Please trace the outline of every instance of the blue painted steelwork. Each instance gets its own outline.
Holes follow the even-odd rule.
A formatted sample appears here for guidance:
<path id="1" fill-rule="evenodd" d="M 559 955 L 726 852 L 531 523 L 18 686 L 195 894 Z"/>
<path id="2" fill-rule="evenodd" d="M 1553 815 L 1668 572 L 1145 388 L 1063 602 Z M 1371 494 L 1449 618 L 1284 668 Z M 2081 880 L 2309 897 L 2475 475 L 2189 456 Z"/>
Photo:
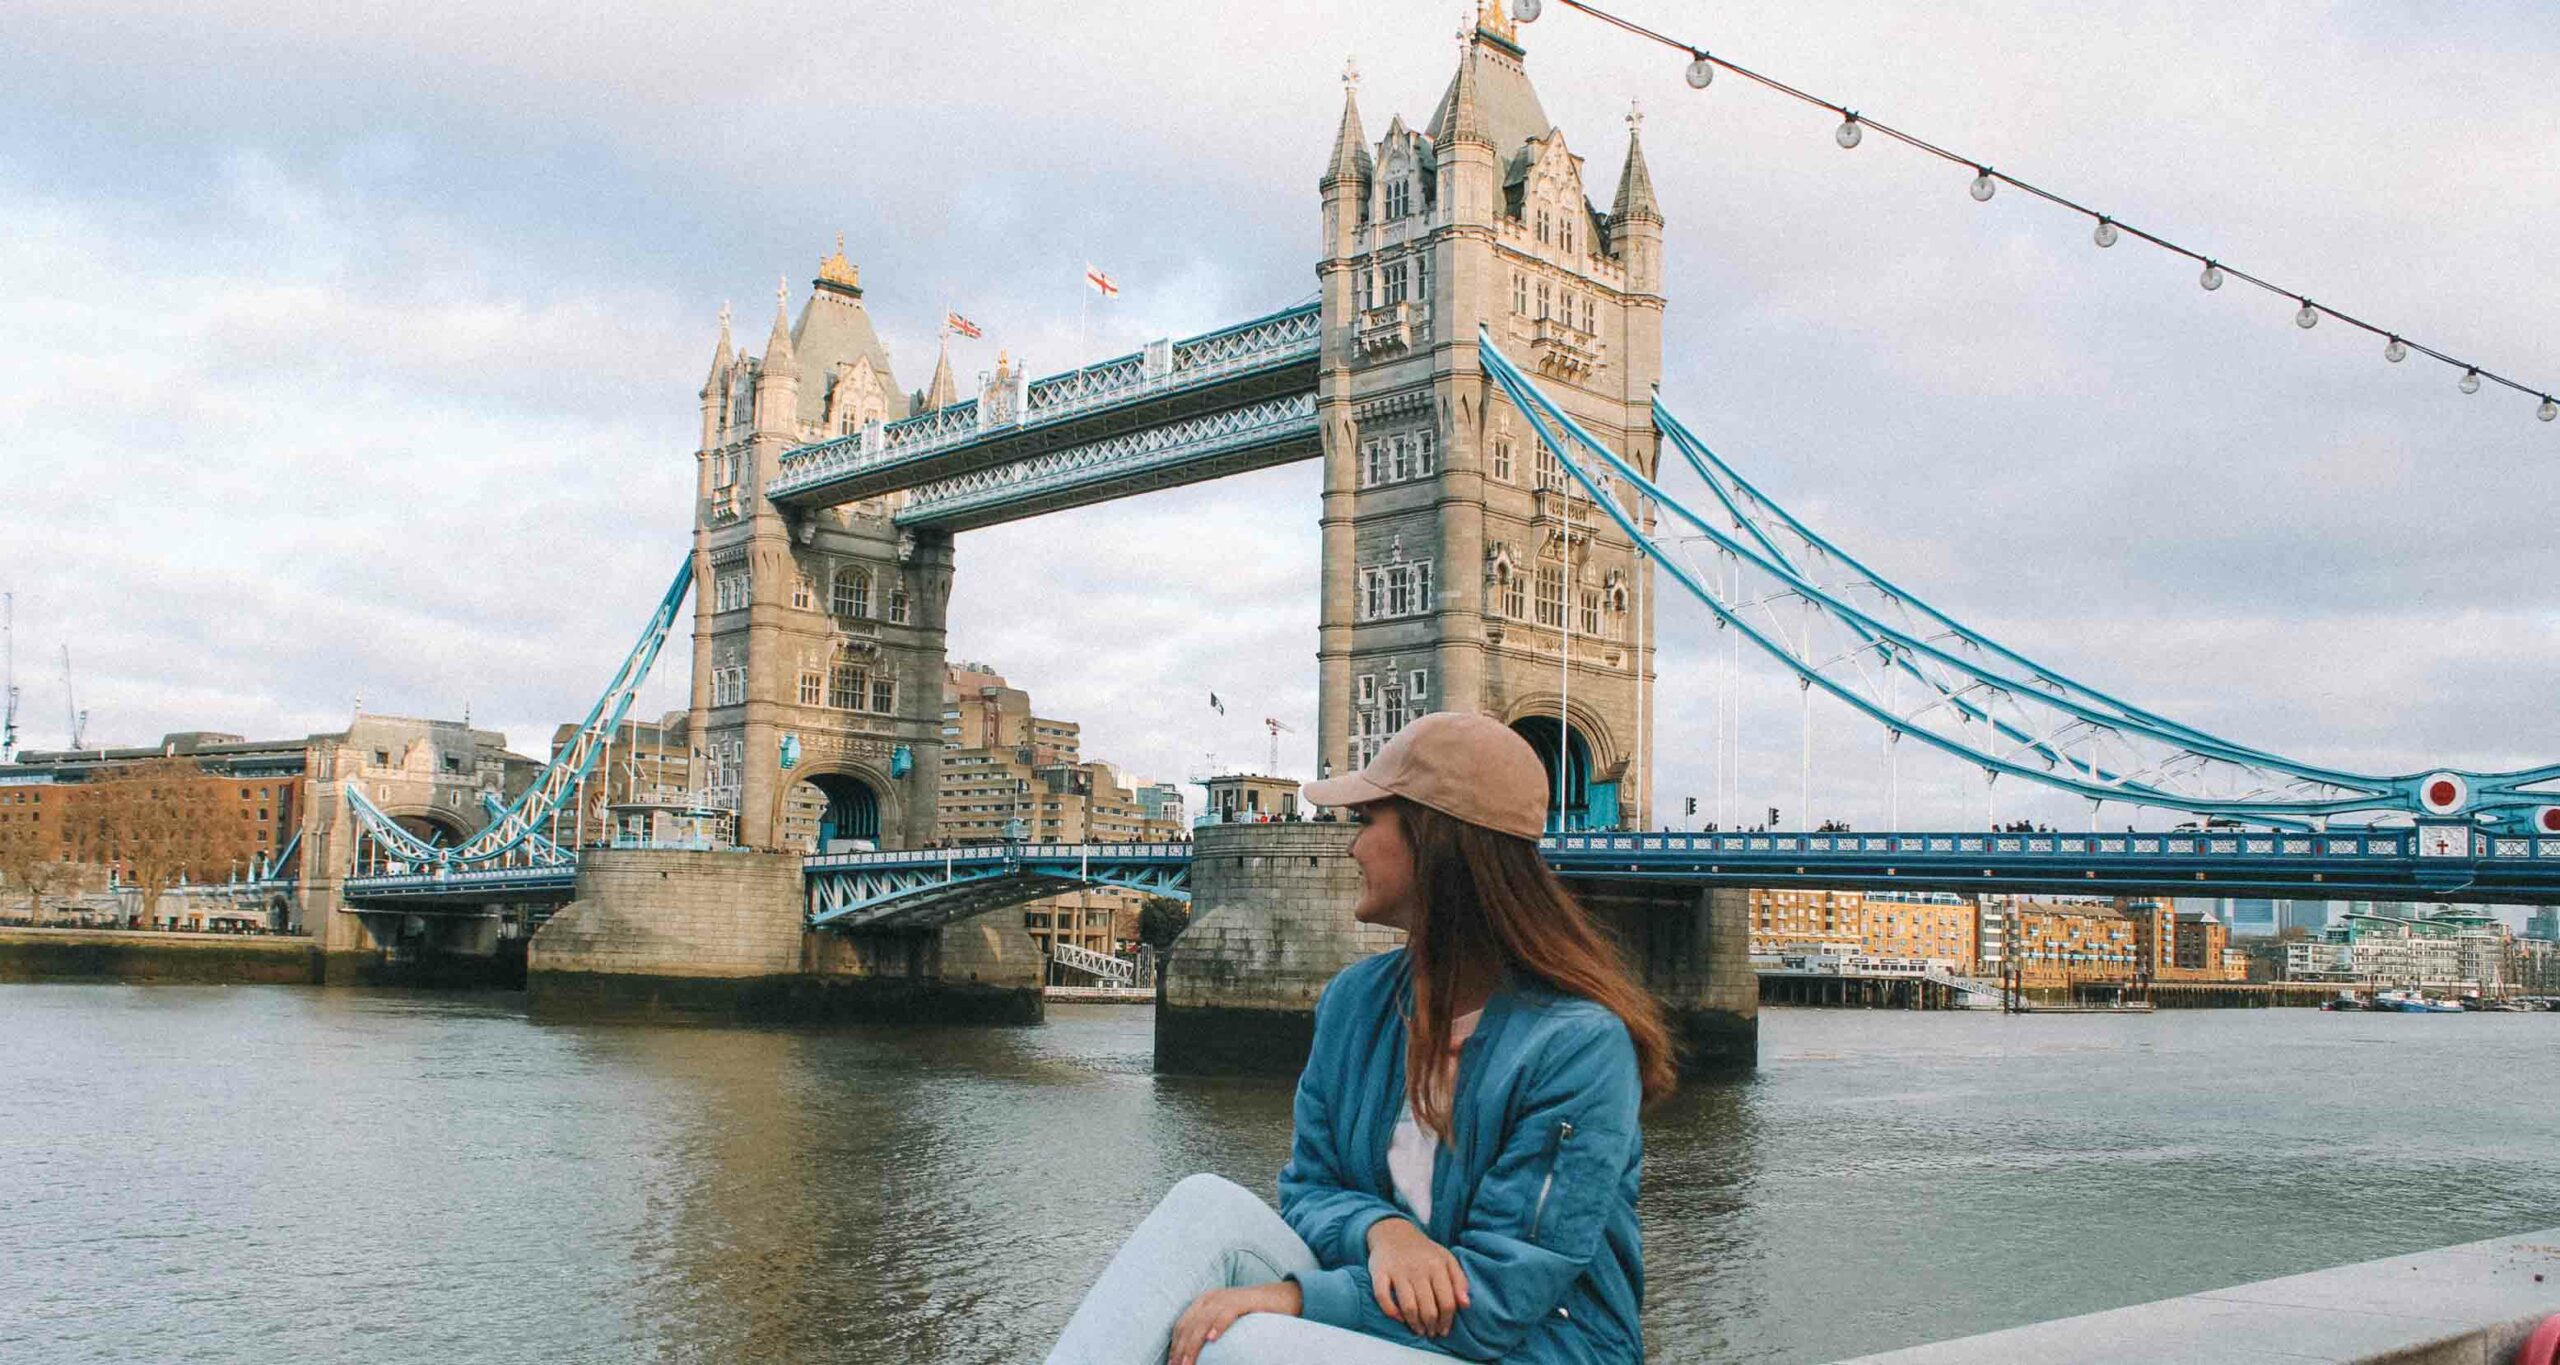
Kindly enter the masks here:
<path id="1" fill-rule="evenodd" d="M 466 909 L 476 914 L 485 904 L 539 901 L 565 902 L 574 895 L 576 866 L 574 860 L 559 864 L 468 869 L 439 869 L 433 871 L 347 877 L 341 889 L 348 906 L 393 907 L 413 910 Z"/>
<path id="2" fill-rule="evenodd" d="M 1225 472 L 1234 460 L 1280 447 L 1293 458 L 1313 455 L 1319 450 L 1314 392 L 1308 390 L 1145 428 L 1099 441 L 982 469 L 917 487 L 893 518 L 898 525 L 960 530 L 1124 494 L 1133 482 L 1156 488 Z"/>
<path id="3" fill-rule="evenodd" d="M 933 926 L 1084 885 L 1115 886 L 1188 901 L 1191 846 L 1186 843 L 1128 844 L 1016 844 L 811 856 L 804 861 L 810 926 L 843 929 L 919 928 Z"/>
<path id="4" fill-rule="evenodd" d="M 854 480 L 878 480 L 900 469 L 916 470 L 915 482 L 930 481 L 949 457 L 971 446 L 1065 424 L 1096 413 L 1223 387 L 1268 371 L 1312 365 L 1320 349 L 1320 306 L 1310 303 L 1184 340 L 1155 342 L 1140 351 L 1025 384 L 1018 395 L 998 395 L 992 404 L 974 400 L 787 452 L 764 494 L 777 501 L 820 503 L 865 495 L 854 488 Z"/>
<path id="5" fill-rule="evenodd" d="M 692 585 L 691 557 L 681 565 L 641 635 L 568 744 L 559 748 L 525 791 L 510 804 L 494 810 L 487 824 L 459 845 L 439 846 L 408 832 L 366 798 L 355 782 L 340 784 L 358 826 L 352 866 L 362 876 L 429 876 L 507 868 L 574 869 L 574 858 L 543 834 L 587 777 L 649 673 Z"/>
<path id="6" fill-rule="evenodd" d="M 1964 832 L 1876 834 L 1703 834 L 1639 832 L 1551 835 L 1540 842 L 1549 865 L 1566 878 L 1629 878 L 1723 887 L 1779 887 L 2087 896 L 2228 894 L 2424 900 L 2478 903 L 2560 903 L 2560 838 L 2491 835 L 2455 822 L 2432 822 L 2412 828 L 2329 831 L 2217 830 L 2147 834 L 2007 834 Z M 811 925 L 843 929 L 934 925 L 1084 884 L 1120 885 L 1186 899 L 1191 845 L 1005 845 L 813 857 L 806 861 Z"/>
<path id="7" fill-rule="evenodd" d="M 1996 774 L 2009 774 L 2088 798 L 2316 828 L 2340 817 L 2365 820 L 2459 814 L 2509 822 L 2551 796 L 2524 789 L 2560 777 L 2560 765 L 2500 774 L 2438 772 L 2396 776 L 2359 775 L 2301 764 L 2170 723 L 2028 663 L 2022 656 L 1963 629 L 1785 518 L 1777 524 L 1806 543 L 1804 553 L 1790 556 L 1770 530 L 1775 504 L 1713 472 L 1724 468 L 1672 418 L 1663 434 L 1701 470 L 1746 540 L 1726 533 L 1679 502 L 1564 413 L 1480 331 L 1482 363 L 1526 417 L 1539 440 L 1599 507 L 1656 563 L 1727 626 L 1794 672 L 1803 686 L 1820 687 L 1900 738 L 1907 734 Z M 1684 562 L 1677 545 L 1645 531 L 1585 460 L 1589 459 L 1715 546 L 1720 574 Z M 1799 560 L 1837 559 L 1901 621 L 1863 609 L 1798 566 Z M 2421 789 L 2447 781 L 2466 796 L 2451 803 L 2428 802 Z M 1898 685 L 1906 678 L 1919 682 L 1906 702 Z"/>

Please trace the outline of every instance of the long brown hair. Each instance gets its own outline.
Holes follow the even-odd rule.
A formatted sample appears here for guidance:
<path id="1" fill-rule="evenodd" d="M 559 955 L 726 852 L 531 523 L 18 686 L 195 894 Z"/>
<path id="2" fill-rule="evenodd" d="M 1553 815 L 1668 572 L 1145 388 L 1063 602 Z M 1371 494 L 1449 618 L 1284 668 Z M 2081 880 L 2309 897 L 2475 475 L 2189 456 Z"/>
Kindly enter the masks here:
<path id="1" fill-rule="evenodd" d="M 1546 864 L 1535 841 L 1472 824 L 1401 798 L 1392 798 L 1414 862 L 1414 890 L 1419 909 L 1407 936 L 1414 995 L 1408 1029 L 1407 1096 L 1418 1122 L 1449 1141 L 1454 1097 L 1440 1079 L 1452 1027 L 1452 1005 L 1460 982 L 1497 977 L 1506 969 L 1527 975 L 1563 993 L 1598 1002 L 1620 1018 L 1633 1040 L 1645 1103 L 1671 1093 L 1677 1082 L 1675 1045 L 1658 1001 L 1631 974 L 1617 950 Z"/>

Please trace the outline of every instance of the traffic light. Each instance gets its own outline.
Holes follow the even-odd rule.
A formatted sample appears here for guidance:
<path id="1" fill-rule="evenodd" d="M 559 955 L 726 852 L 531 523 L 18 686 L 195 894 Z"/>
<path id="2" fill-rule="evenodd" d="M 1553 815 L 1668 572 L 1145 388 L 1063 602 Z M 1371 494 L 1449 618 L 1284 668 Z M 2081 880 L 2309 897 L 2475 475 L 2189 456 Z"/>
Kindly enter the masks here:
<path id="1" fill-rule="evenodd" d="M 1693 796 L 1684 798 L 1684 815 L 1695 816 L 1697 809 L 1697 798 Z"/>
<path id="2" fill-rule="evenodd" d="M 1780 808 L 1772 806 L 1768 808 L 1766 828 L 1774 831 L 1779 827 L 1780 819 Z"/>

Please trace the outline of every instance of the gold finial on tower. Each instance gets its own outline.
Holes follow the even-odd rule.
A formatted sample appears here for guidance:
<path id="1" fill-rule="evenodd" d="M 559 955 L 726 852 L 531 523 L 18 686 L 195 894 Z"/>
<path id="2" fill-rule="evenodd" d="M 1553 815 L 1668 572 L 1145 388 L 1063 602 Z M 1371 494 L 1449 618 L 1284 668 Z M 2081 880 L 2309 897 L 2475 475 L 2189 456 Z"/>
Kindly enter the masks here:
<path id="1" fill-rule="evenodd" d="M 844 236 L 840 231 L 836 237 L 836 248 L 833 254 L 821 260 L 818 279 L 823 283 L 859 288 L 859 272 L 857 267 L 849 261 L 844 252 Z"/>
<path id="2" fill-rule="evenodd" d="M 1477 0 L 1477 29 L 1516 46 L 1518 41 L 1515 27 L 1505 12 L 1501 0 Z"/>
<path id="3" fill-rule="evenodd" d="M 1355 56 L 1347 56 L 1341 72 L 1341 81 L 1347 91 L 1355 91 L 1361 76 Z"/>

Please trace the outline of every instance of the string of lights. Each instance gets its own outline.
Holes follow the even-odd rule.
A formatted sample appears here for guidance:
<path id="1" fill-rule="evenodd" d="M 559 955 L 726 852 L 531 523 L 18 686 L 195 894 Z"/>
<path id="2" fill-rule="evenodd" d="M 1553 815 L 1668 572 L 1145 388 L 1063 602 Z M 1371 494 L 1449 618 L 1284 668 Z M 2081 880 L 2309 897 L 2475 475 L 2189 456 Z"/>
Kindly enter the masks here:
<path id="1" fill-rule="evenodd" d="M 1821 97 L 1580 0 L 1554 0 L 1628 33 L 1688 56 L 1685 80 L 1692 89 L 1705 90 L 1721 70 L 1841 117 L 1833 138 L 1841 149 L 1857 148 L 1868 130 L 1975 173 L 1968 190 L 1976 202 L 1989 202 L 2003 184 L 2093 221 L 2092 240 L 2098 248 L 2110 248 L 2127 235 L 2201 265 L 2198 284 L 2207 291 L 2219 290 L 2226 280 L 2235 280 L 2296 303 L 2295 325 L 2308 331 L 2326 317 L 2384 340 L 2383 358 L 2396 365 L 2416 353 L 2460 371 L 2458 386 L 2464 394 L 2476 394 L 2486 381 L 2539 400 L 2535 415 L 2545 423 L 2560 419 L 2560 401 L 2546 392 L 2419 342 L 2176 242 L 2124 222 L 2081 203 L 1892 126 L 1869 119 L 1848 106 Z M 1544 0 L 1514 0 L 1511 17 L 1518 22 L 1534 22 L 1543 10 Z"/>

